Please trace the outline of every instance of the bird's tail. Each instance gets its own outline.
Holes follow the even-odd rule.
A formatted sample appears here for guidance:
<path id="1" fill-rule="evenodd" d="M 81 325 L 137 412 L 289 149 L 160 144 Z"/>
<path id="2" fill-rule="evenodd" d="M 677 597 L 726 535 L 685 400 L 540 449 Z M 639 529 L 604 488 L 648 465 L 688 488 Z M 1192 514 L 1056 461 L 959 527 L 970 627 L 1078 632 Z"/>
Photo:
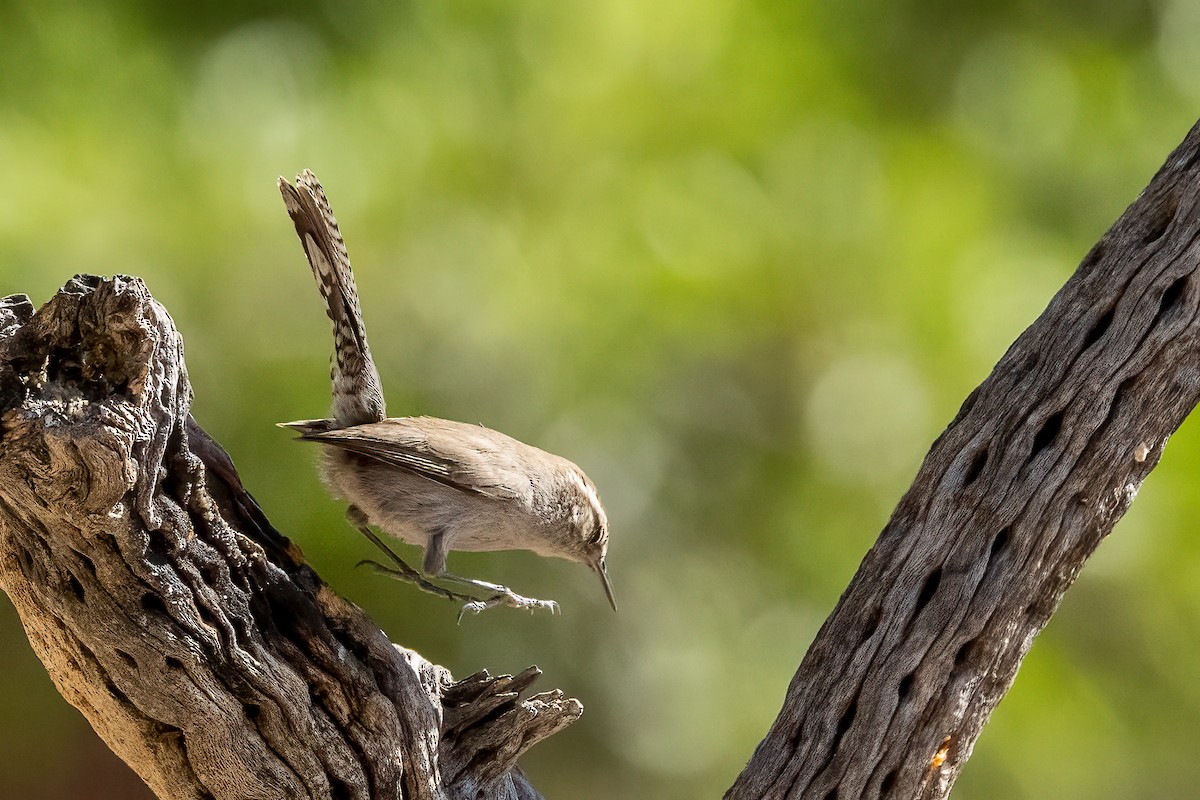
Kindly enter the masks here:
<path id="1" fill-rule="evenodd" d="M 334 350 L 331 372 L 333 403 L 333 418 L 343 427 L 383 420 L 386 415 L 380 380 L 369 350 L 355 282 L 345 244 L 323 189 L 313 173 L 306 169 L 292 185 L 280 176 L 278 184 L 289 214 L 293 221 L 333 324 Z"/>

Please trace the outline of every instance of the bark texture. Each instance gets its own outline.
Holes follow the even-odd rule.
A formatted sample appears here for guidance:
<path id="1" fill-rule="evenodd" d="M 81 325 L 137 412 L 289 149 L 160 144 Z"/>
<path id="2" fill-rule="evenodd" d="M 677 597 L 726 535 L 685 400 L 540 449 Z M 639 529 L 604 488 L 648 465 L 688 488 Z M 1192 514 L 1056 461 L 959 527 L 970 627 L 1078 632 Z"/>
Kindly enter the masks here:
<path id="1" fill-rule="evenodd" d="M 582 706 L 556 691 L 519 699 L 539 673 L 534 667 L 515 677 L 478 674 L 460 682 L 413 651 L 392 644 L 364 613 L 326 587 L 288 540 L 275 531 L 240 481 L 229 457 L 189 416 L 190 389 L 183 361 L 182 342 L 168 315 L 137 278 L 77 276 L 37 313 L 23 295 L 0 299 L 0 586 L 14 602 L 32 646 L 63 696 L 81 711 L 106 743 L 162 798 L 539 798 L 515 764 L 521 752 L 580 717 Z"/>
<path id="2" fill-rule="evenodd" d="M 945 798 L 991 712 L 1011 685 L 1021 660 L 1087 559 L 1129 506 L 1143 480 L 1158 461 L 1166 441 L 1200 399 L 1200 242 L 1200 124 L 1196 125 L 1137 199 L 1095 246 L 1038 319 L 1015 342 L 930 449 L 912 485 L 808 651 L 787 691 L 784 708 L 726 798 L 810 798 Z"/>

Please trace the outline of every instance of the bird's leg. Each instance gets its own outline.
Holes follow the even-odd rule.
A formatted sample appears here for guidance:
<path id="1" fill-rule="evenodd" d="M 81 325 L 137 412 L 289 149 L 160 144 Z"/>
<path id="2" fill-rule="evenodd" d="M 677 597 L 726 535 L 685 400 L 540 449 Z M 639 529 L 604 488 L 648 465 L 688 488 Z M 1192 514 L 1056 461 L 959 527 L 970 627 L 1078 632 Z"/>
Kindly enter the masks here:
<path id="1" fill-rule="evenodd" d="M 368 566 L 378 573 L 399 580 L 411 583 L 425 592 L 451 600 L 465 602 L 470 605 L 479 601 L 472 596 L 454 592 L 429 582 L 415 569 L 410 566 L 398 556 L 370 529 L 367 517 L 358 507 L 352 505 L 347 510 L 347 520 L 387 556 L 395 566 L 388 567 L 368 559 L 359 562 L 357 566 Z"/>

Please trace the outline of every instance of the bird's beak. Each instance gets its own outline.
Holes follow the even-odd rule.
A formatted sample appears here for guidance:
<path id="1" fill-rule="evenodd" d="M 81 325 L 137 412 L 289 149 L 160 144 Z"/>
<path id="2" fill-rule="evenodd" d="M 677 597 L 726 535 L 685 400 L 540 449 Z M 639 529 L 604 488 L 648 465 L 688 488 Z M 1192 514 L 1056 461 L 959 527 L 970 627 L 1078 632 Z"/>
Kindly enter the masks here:
<path id="1" fill-rule="evenodd" d="M 606 596 L 614 612 L 618 610 L 612 587 L 606 572 L 605 562 L 601 558 L 593 567 L 601 579 Z"/>

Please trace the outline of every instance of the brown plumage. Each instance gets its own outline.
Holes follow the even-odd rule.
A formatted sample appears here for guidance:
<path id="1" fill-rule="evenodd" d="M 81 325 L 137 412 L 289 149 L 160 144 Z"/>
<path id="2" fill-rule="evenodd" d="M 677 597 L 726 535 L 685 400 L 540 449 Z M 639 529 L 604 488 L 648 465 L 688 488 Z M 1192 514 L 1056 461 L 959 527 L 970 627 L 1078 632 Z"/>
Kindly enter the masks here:
<path id="1" fill-rule="evenodd" d="M 522 597 L 499 585 L 452 575 L 446 571 L 448 552 L 524 549 L 585 564 L 600 576 L 609 602 L 617 609 L 605 568 L 608 534 L 608 521 L 593 484 L 576 464 L 485 427 L 430 417 L 387 418 L 379 378 L 369 351 L 353 275 L 345 245 L 323 190 L 312 172 L 304 171 L 293 186 L 280 177 L 279 186 L 334 326 L 333 418 L 282 423 L 300 432 L 300 438 L 326 446 L 321 475 L 332 493 L 349 501 L 348 517 L 394 561 L 394 569 L 375 565 L 377 569 L 439 595 L 468 601 L 463 610 L 476 612 L 501 604 L 520 608 L 557 610 L 557 603 Z M 370 531 L 370 525 L 425 550 L 422 575 L 404 563 Z M 430 582 L 439 578 L 488 593 L 484 600 L 458 594 Z"/>

